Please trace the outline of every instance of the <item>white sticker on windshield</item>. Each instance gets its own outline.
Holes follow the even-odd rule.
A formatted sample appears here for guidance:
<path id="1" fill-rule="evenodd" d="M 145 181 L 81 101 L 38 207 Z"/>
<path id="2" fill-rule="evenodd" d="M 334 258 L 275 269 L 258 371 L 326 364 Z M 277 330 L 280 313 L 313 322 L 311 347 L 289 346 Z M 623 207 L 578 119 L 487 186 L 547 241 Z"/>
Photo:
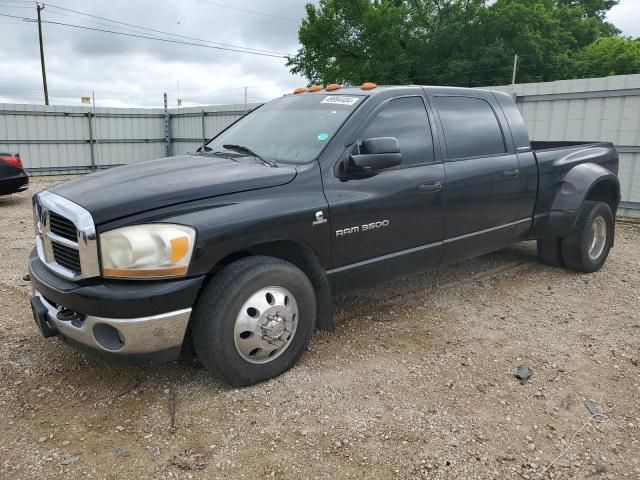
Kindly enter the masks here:
<path id="1" fill-rule="evenodd" d="M 358 97 L 342 96 L 327 96 L 320 102 L 327 104 L 337 104 L 351 106 L 358 102 L 359 98 Z"/>

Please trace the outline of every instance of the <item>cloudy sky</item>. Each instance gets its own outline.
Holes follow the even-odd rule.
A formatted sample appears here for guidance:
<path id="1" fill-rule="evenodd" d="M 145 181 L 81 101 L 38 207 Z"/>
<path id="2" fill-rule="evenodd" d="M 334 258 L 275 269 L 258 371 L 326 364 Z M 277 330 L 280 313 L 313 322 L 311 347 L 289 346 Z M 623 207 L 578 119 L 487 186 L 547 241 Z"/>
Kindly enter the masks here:
<path id="1" fill-rule="evenodd" d="M 292 76 L 278 55 L 296 52 L 298 47 L 297 32 L 307 0 L 129 0 L 54 0 L 42 13 L 44 21 L 55 22 L 198 43 L 204 42 L 183 38 L 189 37 L 215 43 L 207 45 L 227 48 L 242 47 L 275 56 L 257 55 L 114 35 L 48 23 L 43 25 L 50 103 L 80 105 L 80 97 L 95 93 L 97 106 L 161 106 L 163 92 L 168 92 L 170 106 L 175 106 L 179 93 L 184 105 L 244 102 L 244 86 L 248 87 L 248 102 L 272 98 L 305 83 L 304 79 Z M 37 103 L 42 102 L 42 94 L 37 27 L 35 23 L 0 15 L 1 38 L 0 43 L 0 102 Z M 620 5 L 610 12 L 610 20 L 627 35 L 640 37 L 640 0 L 621 0 Z M 36 16 L 34 1 L 24 0 L 0 0 L 0 14 L 32 18 Z M 138 26 L 181 35 L 172 37 L 158 33 L 82 15 L 77 11 Z"/>

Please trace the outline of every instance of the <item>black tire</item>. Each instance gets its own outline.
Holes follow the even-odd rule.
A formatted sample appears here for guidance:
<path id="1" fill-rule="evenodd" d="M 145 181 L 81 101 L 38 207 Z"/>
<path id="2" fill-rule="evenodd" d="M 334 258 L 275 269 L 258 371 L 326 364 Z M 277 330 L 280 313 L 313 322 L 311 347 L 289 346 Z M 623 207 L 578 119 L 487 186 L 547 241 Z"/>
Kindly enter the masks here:
<path id="1" fill-rule="evenodd" d="M 563 242 L 562 238 L 556 237 L 552 237 L 550 238 L 542 238 L 537 240 L 537 255 L 540 262 L 544 264 L 556 267 L 564 267 L 565 265 L 563 257 Z"/>
<path id="2" fill-rule="evenodd" d="M 606 261 L 614 239 L 614 218 L 610 206 L 603 202 L 585 201 L 573 230 L 563 243 L 563 258 L 567 268 L 587 273 L 598 271 Z M 606 238 L 601 249 L 595 249 L 596 256 L 589 255 L 594 235 L 592 230 L 597 219 L 603 219 L 605 223 Z"/>
<path id="3" fill-rule="evenodd" d="M 193 341 L 196 353 L 202 364 L 212 373 L 231 385 L 242 386 L 254 384 L 279 375 L 291 368 L 307 348 L 315 327 L 316 317 L 316 298 L 312 285 L 307 277 L 299 268 L 288 262 L 271 257 L 261 256 L 254 256 L 241 259 L 227 266 L 208 283 L 201 293 L 195 307 L 193 317 Z M 268 287 L 282 287 L 292 294 L 298 310 L 297 327 L 286 348 L 272 360 L 257 364 L 244 359 L 236 345 L 235 329 L 236 319 L 245 303 L 257 292 Z"/>

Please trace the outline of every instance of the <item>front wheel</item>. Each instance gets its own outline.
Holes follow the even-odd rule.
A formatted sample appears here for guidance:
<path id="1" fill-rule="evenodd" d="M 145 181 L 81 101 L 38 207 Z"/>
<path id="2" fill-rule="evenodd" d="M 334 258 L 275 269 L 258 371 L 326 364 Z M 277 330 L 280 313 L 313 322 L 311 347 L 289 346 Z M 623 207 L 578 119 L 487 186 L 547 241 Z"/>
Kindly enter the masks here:
<path id="1" fill-rule="evenodd" d="M 291 263 L 271 257 L 255 256 L 239 260 L 229 265 L 210 281 L 201 294 L 194 311 L 193 324 L 193 341 L 197 356 L 206 368 L 232 385 L 249 385 L 277 376 L 292 367 L 307 347 L 315 327 L 316 313 L 316 301 L 313 287 L 304 273 Z"/>
<path id="2" fill-rule="evenodd" d="M 603 202 L 586 201 L 581 211 L 577 222 L 572 233 L 563 241 L 563 258 L 567 267 L 575 270 L 589 273 L 597 271 L 602 267 L 606 260 L 613 244 L 614 232 L 614 218 L 610 206 Z"/>

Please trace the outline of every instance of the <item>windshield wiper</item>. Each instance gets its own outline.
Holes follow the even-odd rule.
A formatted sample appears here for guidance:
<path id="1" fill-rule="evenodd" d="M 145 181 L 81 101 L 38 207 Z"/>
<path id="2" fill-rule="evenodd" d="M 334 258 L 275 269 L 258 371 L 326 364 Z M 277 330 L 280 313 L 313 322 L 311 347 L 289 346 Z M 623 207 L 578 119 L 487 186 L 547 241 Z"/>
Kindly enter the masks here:
<path id="1" fill-rule="evenodd" d="M 217 152 L 210 153 L 210 155 L 219 157 L 231 160 L 237 163 L 239 160 L 229 154 L 230 153 L 219 151 L 215 151 Z"/>
<path id="2" fill-rule="evenodd" d="M 245 146 L 233 144 L 223 144 L 223 148 L 234 151 L 254 157 L 261 161 L 265 164 L 271 167 L 276 167 L 277 165 L 273 162 L 269 160 L 263 158 L 257 154 L 249 148 Z"/>

